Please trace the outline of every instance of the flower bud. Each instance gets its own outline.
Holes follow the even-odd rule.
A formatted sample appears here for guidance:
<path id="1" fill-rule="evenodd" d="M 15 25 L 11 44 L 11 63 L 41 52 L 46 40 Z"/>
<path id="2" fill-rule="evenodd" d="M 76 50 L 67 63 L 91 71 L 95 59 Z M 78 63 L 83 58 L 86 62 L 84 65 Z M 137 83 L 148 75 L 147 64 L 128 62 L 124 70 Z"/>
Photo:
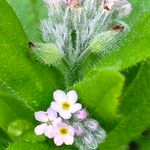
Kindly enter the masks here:
<path id="1" fill-rule="evenodd" d="M 94 137 L 95 136 L 98 143 L 102 143 L 107 136 L 105 131 L 100 127 L 99 126 L 98 131 L 97 129 L 94 133 Z"/>
<path id="2" fill-rule="evenodd" d="M 79 111 L 75 114 L 75 117 L 80 120 L 86 120 L 88 116 L 88 112 L 84 109 L 83 109 Z"/>
<path id="3" fill-rule="evenodd" d="M 73 125 L 75 131 L 75 135 L 78 136 L 83 136 L 85 132 L 84 133 L 84 128 L 81 123 L 75 122 Z"/>
<path id="4" fill-rule="evenodd" d="M 121 12 L 122 14 L 120 15 L 124 16 L 129 15 L 131 13 L 132 7 L 130 3 L 126 0 L 105 0 L 104 7 L 105 10 L 107 11 L 111 11 L 113 9 L 119 10 L 119 14 Z M 120 11 L 121 8 L 122 12 Z"/>
<path id="5" fill-rule="evenodd" d="M 126 16 L 130 14 L 132 10 L 132 7 L 130 3 L 128 3 L 122 6 L 123 10 L 124 8 L 124 13 Z"/>
<path id="6" fill-rule="evenodd" d="M 85 123 L 86 126 L 93 131 L 97 130 L 99 126 L 98 122 L 96 120 L 92 119 L 88 119 Z"/>
<path id="7" fill-rule="evenodd" d="M 76 136 L 80 136 L 84 135 L 84 130 L 83 129 L 79 127 L 78 129 L 75 129 L 75 134 Z"/>
<path id="8" fill-rule="evenodd" d="M 56 46 L 54 45 L 56 44 L 50 43 L 37 43 L 35 48 L 34 48 L 32 52 L 34 53 L 37 58 L 38 59 L 44 63 L 45 64 L 50 65 L 54 65 L 58 62 L 60 61 L 63 56 L 62 52 L 58 50 Z"/>
<path id="9" fill-rule="evenodd" d="M 89 132 L 87 132 L 85 136 L 83 138 L 83 143 L 86 145 L 87 149 L 97 149 L 98 145 L 98 144 L 94 136 Z"/>

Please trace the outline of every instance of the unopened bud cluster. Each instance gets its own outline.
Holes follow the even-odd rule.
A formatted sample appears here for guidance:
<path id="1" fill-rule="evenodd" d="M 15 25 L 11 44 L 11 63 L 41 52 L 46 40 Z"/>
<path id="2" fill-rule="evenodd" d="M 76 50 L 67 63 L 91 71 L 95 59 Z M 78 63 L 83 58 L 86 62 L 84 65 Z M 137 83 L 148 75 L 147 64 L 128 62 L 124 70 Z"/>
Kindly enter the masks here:
<path id="1" fill-rule="evenodd" d="M 122 18 L 130 14 L 132 9 L 131 4 L 126 0 L 42 0 L 46 3 L 48 11 L 48 19 L 43 20 L 41 25 L 41 29 L 44 43 L 43 44 L 48 44 L 46 50 L 42 44 L 40 48 L 38 48 L 38 51 L 34 51 L 37 57 L 45 63 L 49 65 L 53 65 L 56 62 L 60 60 L 64 60 L 71 65 L 84 59 L 85 56 L 92 52 L 99 52 L 107 49 L 107 47 L 112 41 L 116 42 L 116 39 L 126 31 L 128 30 L 128 26 L 122 21 Z M 51 56 L 51 53 L 54 53 L 54 56 Z M 56 48 L 54 50 L 54 44 Z"/>
<path id="2" fill-rule="evenodd" d="M 71 121 L 72 123 L 73 128 L 74 126 L 76 138 L 75 141 L 75 145 L 81 150 L 88 150 L 97 149 L 99 144 L 103 142 L 106 137 L 106 133 L 100 126 L 96 120 L 89 118 L 89 116 L 87 110 L 83 109 L 82 109 L 75 114 L 74 115 L 74 119 Z"/>

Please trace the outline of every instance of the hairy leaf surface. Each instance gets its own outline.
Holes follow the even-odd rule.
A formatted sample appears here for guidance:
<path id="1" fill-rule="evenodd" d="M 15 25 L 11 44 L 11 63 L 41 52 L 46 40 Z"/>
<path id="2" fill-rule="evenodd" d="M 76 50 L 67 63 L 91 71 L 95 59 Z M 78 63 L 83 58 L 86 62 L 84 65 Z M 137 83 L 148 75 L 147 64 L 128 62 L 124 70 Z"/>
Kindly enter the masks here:
<path id="1" fill-rule="evenodd" d="M 44 6 L 44 2 L 43 4 L 42 0 L 24 0 L 20 2 L 19 0 L 6 0 L 13 9 L 17 15 L 19 19 L 22 24 L 25 31 L 29 39 L 29 40 L 33 41 L 37 40 L 41 40 L 40 25 L 40 20 L 41 20 L 44 13 L 46 9 Z"/>
<path id="2" fill-rule="evenodd" d="M 150 63 L 147 63 L 143 66 L 142 66 L 137 76 L 135 81 L 131 84 L 129 89 L 125 92 L 124 93 L 121 99 L 121 103 L 119 109 L 120 114 L 122 114 L 122 116 L 121 120 L 119 124 L 114 130 L 109 133 L 107 138 L 105 142 L 100 147 L 101 150 L 108 150 L 106 149 L 112 150 L 116 149 L 118 150 L 122 150 L 122 148 L 125 148 L 126 144 L 138 137 L 143 131 L 149 127 L 150 123 L 149 117 L 150 111 L 150 91 L 149 93 L 150 85 Z"/>
<path id="3" fill-rule="evenodd" d="M 121 93 L 124 82 L 124 77 L 119 73 L 113 70 L 104 70 L 97 73 L 93 77 L 85 79 L 74 86 L 74 88 L 78 93 L 81 101 L 90 113 L 91 111 L 93 115 L 93 116 L 98 117 L 103 121 L 100 122 L 103 122 L 105 124 L 106 128 L 111 128 L 107 126 L 109 126 L 109 123 L 113 121 L 113 119 L 117 117 L 116 110 L 118 106 L 119 102 L 119 98 Z"/>
<path id="4" fill-rule="evenodd" d="M 150 13 L 146 13 L 136 24 L 132 29 L 130 33 L 127 36 L 122 42 L 123 44 L 120 48 L 115 50 L 115 51 L 110 52 L 99 59 L 100 60 L 96 68 L 97 69 L 108 68 L 106 67 L 112 68 L 118 70 L 123 70 L 134 65 L 139 62 L 144 60 L 150 57 L 150 49 L 149 51 L 150 41 L 149 43 L 150 36 L 149 31 L 150 33 L 150 27 L 149 29 L 150 23 L 149 19 L 150 17 Z"/>
<path id="5" fill-rule="evenodd" d="M 0 7 L 1 5 L 0 14 L 0 37 L 1 41 L 0 46 L 0 79 L 2 80 L 9 86 L 14 90 L 17 91 L 18 95 L 34 110 L 37 110 L 41 108 L 43 109 L 48 107 L 50 103 L 52 96 L 53 91 L 57 88 L 59 88 L 59 82 L 60 84 L 63 79 L 62 75 L 58 82 L 58 72 L 52 68 L 50 68 L 46 67 L 35 61 L 31 59 L 30 55 L 27 55 L 28 45 L 28 40 L 20 24 L 13 11 L 5 1 L 0 1 Z"/>

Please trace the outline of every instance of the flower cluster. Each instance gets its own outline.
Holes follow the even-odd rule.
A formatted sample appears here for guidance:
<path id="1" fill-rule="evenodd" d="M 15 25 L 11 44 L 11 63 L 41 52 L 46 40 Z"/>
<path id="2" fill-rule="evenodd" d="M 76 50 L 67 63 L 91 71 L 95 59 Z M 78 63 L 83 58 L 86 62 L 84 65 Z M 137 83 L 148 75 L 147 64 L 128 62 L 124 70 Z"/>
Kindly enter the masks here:
<path id="1" fill-rule="evenodd" d="M 82 109 L 82 105 L 79 103 L 77 103 L 78 97 L 76 91 L 73 90 L 68 92 L 66 95 L 62 90 L 58 90 L 53 93 L 54 100 L 49 107 L 46 112 L 44 111 L 39 111 L 35 113 L 35 119 L 41 123 L 36 127 L 35 127 L 34 131 L 36 135 L 43 135 L 43 134 L 47 137 L 51 139 L 54 139 L 54 143 L 58 146 L 61 146 L 62 144 L 71 145 L 73 144 L 82 150 L 89 149 L 96 149 L 101 142 L 105 139 L 106 135 L 105 131 L 102 129 L 96 120 L 89 118 L 88 113 L 85 109 Z"/>
<path id="2" fill-rule="evenodd" d="M 89 54 L 93 52 L 97 53 L 101 51 L 106 51 L 114 49 L 114 46 L 117 46 L 116 43 L 122 36 L 129 31 L 129 27 L 122 19 L 131 13 L 132 7 L 128 0 L 43 0 L 46 4 L 48 11 L 48 19 L 42 20 L 41 27 L 42 35 L 44 43 L 40 45 L 40 49 L 38 46 L 38 50 L 33 51 L 38 59 L 46 64 L 51 65 L 58 66 L 57 64 L 61 63 L 61 59 L 72 65 L 81 61 Z M 48 44 L 48 49 L 43 49 L 45 48 L 44 44 Z M 51 48 L 53 53 L 56 58 L 51 56 Z M 56 48 L 54 52 L 54 44 Z"/>

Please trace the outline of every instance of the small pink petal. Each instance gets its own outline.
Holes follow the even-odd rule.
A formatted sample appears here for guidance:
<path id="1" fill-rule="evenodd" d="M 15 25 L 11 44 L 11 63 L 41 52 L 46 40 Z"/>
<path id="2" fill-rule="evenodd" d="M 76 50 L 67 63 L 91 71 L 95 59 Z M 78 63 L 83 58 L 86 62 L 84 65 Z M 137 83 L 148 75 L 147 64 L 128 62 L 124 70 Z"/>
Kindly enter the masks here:
<path id="1" fill-rule="evenodd" d="M 73 122 L 74 134 L 77 136 L 83 136 L 85 132 L 84 126 L 79 122 L 75 122 L 74 124 Z"/>
<path id="2" fill-rule="evenodd" d="M 51 120 L 53 120 L 57 118 L 57 114 L 53 109 L 49 108 L 47 111 L 48 115 L 48 118 Z"/>
<path id="3" fill-rule="evenodd" d="M 72 136 L 74 136 L 75 132 L 75 130 L 70 124 L 68 127 L 69 131 L 69 135 Z"/>
<path id="4" fill-rule="evenodd" d="M 65 92 L 62 91 L 62 90 L 58 90 L 54 92 L 53 95 L 55 101 L 59 104 L 66 99 L 66 95 Z"/>
<path id="5" fill-rule="evenodd" d="M 62 123 L 58 124 L 56 128 L 67 127 L 68 129 L 68 124 L 61 122 Z"/>
<path id="6" fill-rule="evenodd" d="M 78 95 L 77 95 L 76 91 L 72 90 L 73 91 L 69 91 L 67 94 L 67 98 L 70 102 L 74 104 L 78 99 Z"/>
<path id="7" fill-rule="evenodd" d="M 34 130 L 35 134 L 38 135 L 42 135 L 44 133 L 47 126 L 47 124 L 45 123 L 42 124 L 37 126 Z"/>
<path id="8" fill-rule="evenodd" d="M 125 15 L 129 15 L 131 12 L 132 11 L 132 7 L 130 3 L 128 3 L 122 6 L 122 7 L 124 10 Z"/>
<path id="9" fill-rule="evenodd" d="M 54 126 L 61 123 L 62 121 L 63 120 L 59 117 L 57 118 L 53 121 L 53 124 Z"/>
<path id="10" fill-rule="evenodd" d="M 77 111 L 81 110 L 82 106 L 81 104 L 77 103 L 73 105 L 72 106 L 70 112 L 73 113 L 77 112 Z"/>
<path id="11" fill-rule="evenodd" d="M 51 102 L 51 107 L 50 108 L 55 111 L 58 112 L 60 111 L 60 106 L 55 102 Z"/>
<path id="12" fill-rule="evenodd" d="M 86 120 L 88 116 L 88 112 L 86 110 L 82 109 L 83 110 L 78 111 L 75 115 L 76 118 L 80 120 Z"/>
<path id="13" fill-rule="evenodd" d="M 50 139 L 54 137 L 53 127 L 51 126 L 47 126 L 44 133 L 46 137 L 50 138 Z"/>
<path id="14" fill-rule="evenodd" d="M 35 119 L 41 122 L 47 122 L 48 121 L 48 117 L 47 113 L 43 111 L 38 111 L 40 112 L 35 112 L 34 117 L 35 115 Z"/>
<path id="15" fill-rule="evenodd" d="M 63 143 L 63 138 L 59 136 L 55 136 L 57 137 L 54 137 L 54 142 L 57 146 L 61 146 Z"/>
<path id="16" fill-rule="evenodd" d="M 72 145 L 74 142 L 74 137 L 72 136 L 67 136 L 66 138 L 65 136 L 64 143 L 67 145 Z"/>
<path id="17" fill-rule="evenodd" d="M 80 136 L 84 135 L 84 130 L 80 129 L 82 130 L 79 130 L 75 129 L 75 134 L 76 136 Z"/>
<path id="18" fill-rule="evenodd" d="M 62 111 L 64 112 L 60 112 L 59 115 L 64 119 L 70 119 L 71 117 L 71 113 L 67 111 Z"/>

